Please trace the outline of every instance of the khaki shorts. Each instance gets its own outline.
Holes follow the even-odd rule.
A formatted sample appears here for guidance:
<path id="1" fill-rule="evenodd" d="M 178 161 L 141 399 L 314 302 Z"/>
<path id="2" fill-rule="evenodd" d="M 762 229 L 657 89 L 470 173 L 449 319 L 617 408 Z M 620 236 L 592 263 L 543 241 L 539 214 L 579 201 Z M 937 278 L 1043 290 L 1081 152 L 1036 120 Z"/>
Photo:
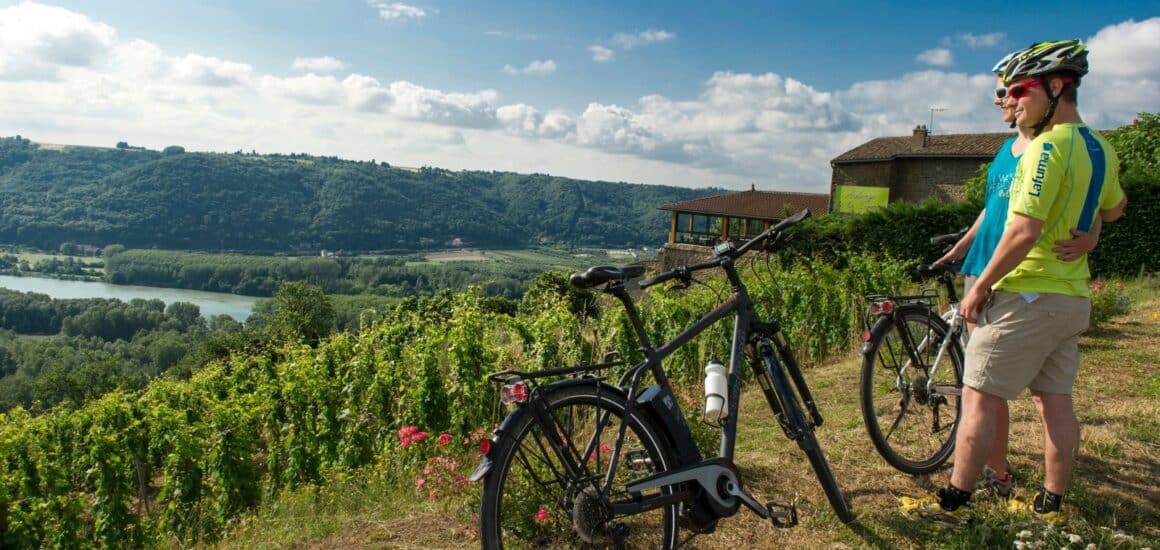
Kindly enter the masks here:
<path id="1" fill-rule="evenodd" d="M 1049 294 L 1041 294 L 1029 304 L 1022 294 L 998 291 L 994 293 L 980 315 L 978 325 L 971 335 L 966 354 L 965 384 L 980 391 L 1009 400 L 1014 399 L 1026 388 L 1047 393 L 1070 395 L 1079 367 L 1078 339 L 1089 326 L 1091 304 L 1089 298 Z"/>
<path id="2" fill-rule="evenodd" d="M 976 282 L 979 276 L 972 276 L 968 275 L 964 276 L 963 287 L 963 292 L 960 296 L 960 302 L 967 295 Z"/>

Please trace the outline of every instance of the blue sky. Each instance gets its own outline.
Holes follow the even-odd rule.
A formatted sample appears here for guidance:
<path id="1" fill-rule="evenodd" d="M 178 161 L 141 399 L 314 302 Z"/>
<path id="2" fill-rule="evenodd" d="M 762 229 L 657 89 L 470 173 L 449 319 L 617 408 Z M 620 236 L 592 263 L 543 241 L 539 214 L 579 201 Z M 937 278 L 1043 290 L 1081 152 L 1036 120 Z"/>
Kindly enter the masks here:
<path id="1" fill-rule="evenodd" d="M 571 177 L 692 186 L 723 186 L 825 192 L 831 158 L 873 137 L 906 134 L 938 107 L 933 127 L 937 133 L 1003 131 L 989 98 L 994 82 L 987 71 L 1003 53 L 1037 40 L 1076 37 L 1090 42 L 1093 72 L 1081 90 L 1081 114 L 1097 128 L 1128 123 L 1135 112 L 1160 110 L 1160 2 L 984 2 L 903 4 L 895 2 L 529 2 L 345 0 L 156 2 L 142 0 L 25 2 L 0 1 L 0 105 L 0 135 L 21 134 L 40 142 L 109 145 L 121 140 L 154 148 L 178 143 L 191 150 L 301 152 L 386 161 L 399 165 L 548 173 Z"/>

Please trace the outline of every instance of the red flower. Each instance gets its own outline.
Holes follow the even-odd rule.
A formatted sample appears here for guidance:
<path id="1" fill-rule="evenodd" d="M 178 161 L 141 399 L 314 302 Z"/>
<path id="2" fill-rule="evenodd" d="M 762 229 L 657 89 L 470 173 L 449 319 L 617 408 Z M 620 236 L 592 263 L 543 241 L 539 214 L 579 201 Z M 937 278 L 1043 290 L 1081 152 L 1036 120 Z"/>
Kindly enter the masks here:
<path id="1" fill-rule="evenodd" d="M 438 444 L 441 446 L 445 446 L 451 444 L 452 436 L 448 433 L 445 432 L 440 434 L 438 438 Z"/>
<path id="2" fill-rule="evenodd" d="M 538 523 L 545 523 L 548 519 L 548 514 L 546 510 L 541 507 L 534 515 L 534 520 Z"/>
<path id="3" fill-rule="evenodd" d="M 611 450 L 610 446 L 606 444 L 601 444 L 600 449 L 601 452 L 610 452 Z"/>
<path id="4" fill-rule="evenodd" d="M 417 431 L 411 435 L 411 441 L 414 442 L 422 441 L 428 437 L 428 433 L 423 431 Z"/>

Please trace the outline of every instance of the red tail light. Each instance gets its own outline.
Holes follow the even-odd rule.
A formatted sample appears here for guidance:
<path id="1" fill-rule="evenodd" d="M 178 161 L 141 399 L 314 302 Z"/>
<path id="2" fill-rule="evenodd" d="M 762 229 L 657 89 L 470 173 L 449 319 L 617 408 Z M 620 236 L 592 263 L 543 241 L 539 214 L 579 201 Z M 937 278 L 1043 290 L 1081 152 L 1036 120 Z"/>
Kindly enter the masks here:
<path id="1" fill-rule="evenodd" d="M 869 342 L 871 339 L 871 331 L 867 330 L 862 332 L 862 340 L 865 342 Z"/>
<path id="2" fill-rule="evenodd" d="M 891 314 L 894 310 L 894 305 L 892 301 L 888 299 L 884 299 L 878 301 L 872 302 L 869 307 L 868 311 L 870 315 Z"/>
<path id="3" fill-rule="evenodd" d="M 501 388 L 500 397 L 501 402 L 505 404 L 521 404 L 527 401 L 529 392 L 527 385 L 522 381 L 517 381 L 510 384 L 506 384 Z"/>
<path id="4" fill-rule="evenodd" d="M 482 455 L 486 456 L 490 453 L 492 442 L 490 439 L 482 439 L 479 444 L 479 448 Z"/>

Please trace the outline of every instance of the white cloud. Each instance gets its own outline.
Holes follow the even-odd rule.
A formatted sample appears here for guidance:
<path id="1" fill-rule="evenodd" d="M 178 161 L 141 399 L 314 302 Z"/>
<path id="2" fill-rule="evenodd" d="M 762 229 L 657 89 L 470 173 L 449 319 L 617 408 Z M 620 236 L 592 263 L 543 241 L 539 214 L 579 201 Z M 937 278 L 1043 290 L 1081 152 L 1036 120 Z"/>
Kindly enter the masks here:
<path id="1" fill-rule="evenodd" d="M 83 15 L 62 8 L 27 2 L 0 10 L 0 80 L 52 80 L 58 78 L 60 69 L 70 67 L 85 67 L 95 65 L 109 52 L 116 40 L 116 31 L 106 24 L 95 22 Z"/>
<path id="2" fill-rule="evenodd" d="M 953 58 L 949 49 L 943 48 L 934 48 L 919 53 L 916 57 L 916 62 L 934 66 L 948 66 L 953 64 Z"/>
<path id="3" fill-rule="evenodd" d="M 578 110 L 506 100 L 495 89 L 443 90 L 404 80 L 381 80 L 365 75 L 306 74 L 289 77 L 265 72 L 238 59 L 222 59 L 196 53 L 168 52 L 146 41 L 120 39 L 111 27 L 54 7 L 50 17 L 15 19 L 30 3 L 0 11 L 0 127 L 44 142 L 110 145 L 121 139 L 155 148 L 178 143 L 190 150 L 296 152 L 385 161 L 398 165 L 547 172 L 571 177 L 684 185 L 748 187 L 749 183 L 791 191 L 824 192 L 830 177 L 829 159 L 876 136 L 907 135 L 916 124 L 928 124 L 932 105 L 948 109 L 934 114 L 935 133 L 1007 131 L 990 101 L 995 79 L 984 71 L 969 75 L 935 67 L 887 80 L 861 82 L 827 91 L 788 75 L 721 71 L 706 76 L 695 93 L 679 96 L 652 94 L 615 104 L 595 96 Z M 1093 70 L 1080 90 L 1081 113 L 1095 127 L 1111 129 L 1160 104 L 1160 52 L 1155 51 L 1160 18 L 1105 27 L 1089 39 Z M 84 36 L 88 57 L 45 52 L 68 51 L 76 36 Z M 16 78 L 14 58 L 24 76 Z"/>
<path id="4" fill-rule="evenodd" d="M 387 89 L 392 100 L 389 109 L 391 114 L 404 118 L 431 122 L 453 126 L 476 127 L 492 127 L 495 123 L 494 103 L 497 99 L 497 93 L 493 90 L 470 93 L 446 93 L 404 81 L 398 81 L 390 84 Z"/>
<path id="5" fill-rule="evenodd" d="M 503 71 L 508 74 L 514 75 L 523 74 L 542 76 L 548 75 L 554 73 L 557 67 L 553 59 L 547 60 L 535 60 L 531 62 L 526 66 L 522 68 L 518 68 L 508 64 L 503 67 Z"/>
<path id="6" fill-rule="evenodd" d="M 322 57 L 298 57 L 293 60 L 292 64 L 292 68 L 296 70 L 325 73 L 329 73 L 341 71 L 346 68 L 346 64 L 340 60 L 330 56 L 324 56 Z"/>
<path id="7" fill-rule="evenodd" d="M 614 56 L 613 50 L 600 45 L 591 45 L 588 50 L 592 53 L 593 61 L 600 63 L 611 61 Z"/>
<path id="8" fill-rule="evenodd" d="M 172 69 L 175 77 L 179 80 L 186 83 L 207 86 L 233 86 L 245 84 L 252 72 L 252 67 L 247 64 L 234 62 L 213 57 L 208 57 L 195 54 L 188 54 L 175 62 Z"/>
<path id="9" fill-rule="evenodd" d="M 381 18 L 386 20 L 417 19 L 427 16 L 427 11 L 421 8 L 399 2 L 391 2 L 380 0 L 368 0 L 369 5 L 377 10 Z"/>
<path id="10" fill-rule="evenodd" d="M 1086 40 L 1089 51 L 1089 61 L 1092 73 L 1099 76 L 1134 78 L 1160 78 L 1160 16 L 1138 22 L 1131 20 L 1103 28 L 1094 36 Z"/>
<path id="11" fill-rule="evenodd" d="M 1002 44 L 1006 38 L 1006 34 L 1001 32 L 996 32 L 979 35 L 968 33 L 962 33 L 958 35 L 959 41 L 972 49 L 993 47 Z"/>
<path id="12" fill-rule="evenodd" d="M 532 33 L 520 33 L 508 31 L 486 31 L 485 35 L 522 41 L 539 40 L 539 35 Z"/>
<path id="13" fill-rule="evenodd" d="M 667 41 L 676 38 L 676 34 L 667 31 L 655 29 L 651 29 L 640 32 L 634 33 L 619 33 L 613 36 L 611 41 L 626 50 L 632 49 L 638 46 L 654 43 Z"/>

